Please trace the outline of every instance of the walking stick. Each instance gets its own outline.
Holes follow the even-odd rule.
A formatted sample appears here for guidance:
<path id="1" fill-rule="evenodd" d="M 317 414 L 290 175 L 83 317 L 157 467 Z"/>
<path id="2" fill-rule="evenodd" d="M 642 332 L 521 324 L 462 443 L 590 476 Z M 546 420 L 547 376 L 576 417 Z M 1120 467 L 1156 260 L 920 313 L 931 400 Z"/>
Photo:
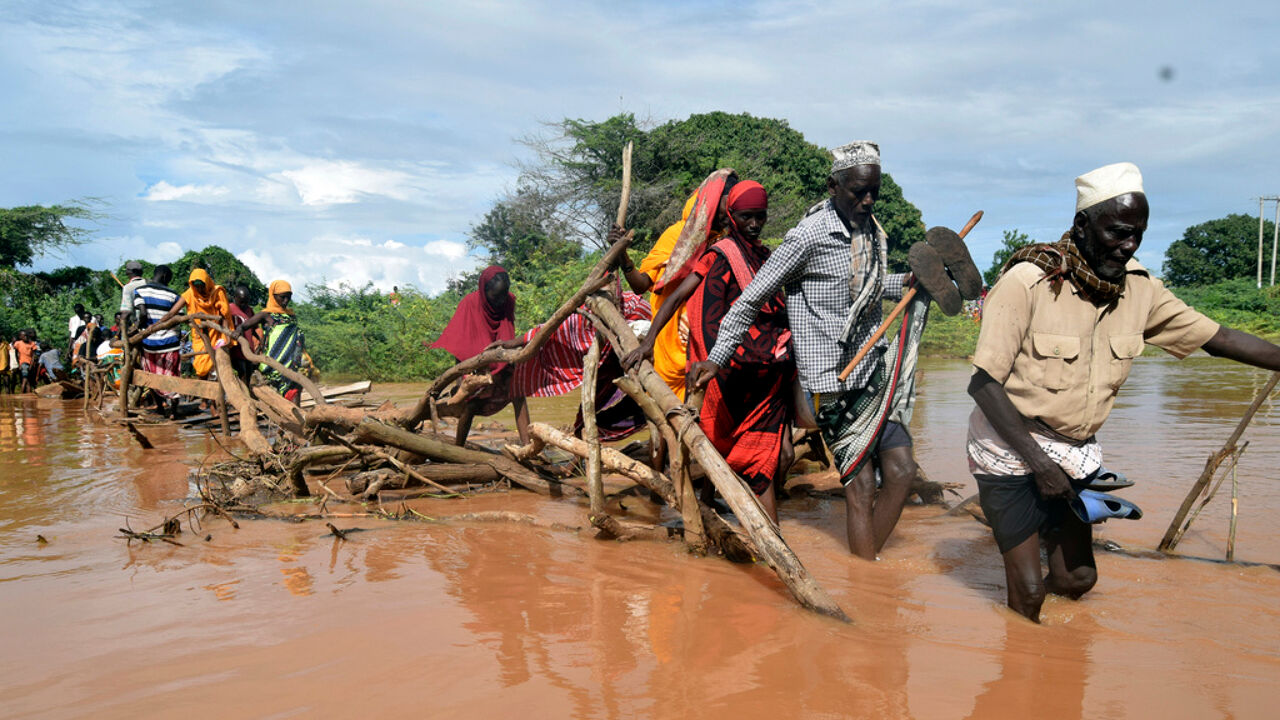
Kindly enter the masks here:
<path id="1" fill-rule="evenodd" d="M 917 287 L 912 287 L 907 290 L 900 301 L 859 351 L 838 376 L 839 381 L 844 382 L 858 364 L 870 350 L 884 335 L 889 327 L 905 309 L 917 293 Z M 961 239 L 965 238 L 972 229 L 979 222 L 984 212 L 980 210 L 974 214 L 958 234 Z"/>

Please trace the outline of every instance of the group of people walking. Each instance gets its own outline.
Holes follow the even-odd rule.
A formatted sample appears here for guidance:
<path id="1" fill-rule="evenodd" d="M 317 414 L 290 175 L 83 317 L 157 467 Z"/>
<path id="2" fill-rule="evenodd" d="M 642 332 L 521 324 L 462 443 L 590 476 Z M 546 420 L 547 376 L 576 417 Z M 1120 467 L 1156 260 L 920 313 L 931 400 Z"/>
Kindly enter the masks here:
<path id="1" fill-rule="evenodd" d="M 768 209 L 768 189 L 725 168 L 712 173 L 688 200 L 681 220 L 666 230 L 639 265 L 623 259 L 629 321 L 652 319 L 637 350 L 614 362 L 620 370 L 646 360 L 680 398 L 705 390 L 699 413 L 703 431 L 777 521 L 776 492 L 793 462 L 792 427 L 814 428 L 830 451 L 845 490 L 849 549 L 860 558 L 874 559 L 891 536 L 917 473 L 909 427 L 915 396 L 914 369 L 931 302 L 952 314 L 984 293 L 980 276 L 957 233 L 935 232 L 910 249 L 911 273 L 888 273 L 887 236 L 873 214 L 881 183 L 880 149 L 874 142 L 855 142 L 834 149 L 826 199 L 813 206 L 772 253 L 760 240 Z M 1147 228 L 1149 209 L 1139 169 L 1119 162 L 1076 177 L 1076 206 L 1070 228 L 1057 243 L 1029 245 L 1012 256 L 986 295 L 969 392 L 975 401 L 968 432 L 967 461 L 1005 565 L 1010 608 L 1037 621 L 1046 591 L 1078 599 L 1096 583 L 1091 523 L 1098 519 L 1082 502 L 1091 491 L 1112 489 L 1096 437 L 1135 359 L 1149 343 L 1181 358 L 1197 349 L 1269 370 L 1280 370 L 1280 347 L 1215 322 L 1181 302 L 1133 258 Z M 489 268 L 436 344 L 464 360 L 495 344 L 514 346 L 514 301 L 505 269 Z M 581 359 L 594 336 L 587 321 L 556 332 L 565 358 L 547 359 L 542 351 L 526 364 L 501 368 L 486 391 L 488 407 L 473 406 L 459 427 L 459 442 L 465 441 L 471 415 L 518 396 L 517 419 L 524 440 L 529 416 L 518 377 L 530 365 L 535 386 L 566 393 L 580 383 Z M 902 323 L 891 338 L 880 338 L 855 366 L 847 367 L 882 323 L 882 301 L 907 297 Z M 536 382 L 559 373 L 560 382 Z M 1047 552 L 1047 575 L 1039 553 Z M 650 305 L 637 301 L 649 291 Z"/>

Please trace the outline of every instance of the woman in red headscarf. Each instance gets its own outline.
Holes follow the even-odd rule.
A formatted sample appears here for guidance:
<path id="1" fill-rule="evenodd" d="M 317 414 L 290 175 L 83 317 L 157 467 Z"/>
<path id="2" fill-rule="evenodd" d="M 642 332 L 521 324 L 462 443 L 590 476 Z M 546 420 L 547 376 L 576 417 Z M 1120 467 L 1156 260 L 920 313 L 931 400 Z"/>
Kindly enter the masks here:
<path id="1" fill-rule="evenodd" d="M 509 292 L 510 280 L 504 268 L 494 265 L 487 268 L 481 273 L 478 289 L 463 298 L 441 336 L 429 347 L 443 349 L 453 354 L 459 362 L 470 359 L 492 345 L 513 340 L 515 336 L 515 296 Z M 510 403 L 515 413 L 517 426 L 521 441 L 527 443 L 529 418 L 525 397 L 510 397 L 511 367 L 505 363 L 494 363 L 488 367 L 493 382 L 471 398 L 459 419 L 455 442 L 459 445 L 464 444 L 475 415 L 493 415 Z"/>
<path id="2" fill-rule="evenodd" d="M 775 483 L 780 483 L 794 456 L 790 441 L 792 386 L 796 371 L 791 351 L 790 334 L 783 297 L 781 292 L 763 306 L 741 346 L 721 374 L 709 384 L 700 412 L 700 426 L 728 463 L 751 487 L 772 519 L 777 520 Z M 767 192 L 758 182 L 737 182 L 727 197 L 727 237 L 714 244 L 696 263 L 667 304 L 685 304 L 689 327 L 688 364 L 704 361 L 717 340 L 722 319 L 768 257 L 770 251 L 760 243 L 760 235 L 767 218 Z M 653 323 L 655 330 L 671 318 L 665 304 Z"/>

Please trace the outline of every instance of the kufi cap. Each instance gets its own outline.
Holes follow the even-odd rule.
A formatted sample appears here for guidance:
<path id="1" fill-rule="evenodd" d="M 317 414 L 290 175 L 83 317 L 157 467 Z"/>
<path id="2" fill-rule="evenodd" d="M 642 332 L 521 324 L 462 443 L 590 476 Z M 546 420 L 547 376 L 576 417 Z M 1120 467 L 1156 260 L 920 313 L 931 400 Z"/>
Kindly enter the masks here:
<path id="1" fill-rule="evenodd" d="M 880 165 L 880 152 L 877 144 L 869 141 L 855 141 L 833 149 L 833 162 L 831 172 L 835 173 L 859 165 Z"/>
<path id="2" fill-rule="evenodd" d="M 1142 176 L 1137 166 L 1128 162 L 1121 162 L 1100 167 L 1076 178 L 1075 183 L 1077 194 L 1076 212 L 1081 211 L 1113 198 L 1130 193 L 1143 193 Z"/>
<path id="3" fill-rule="evenodd" d="M 125 263 L 125 267 L 126 271 L 135 271 L 133 270 L 141 271 L 143 268 L 142 264 L 136 260 L 130 260 Z"/>

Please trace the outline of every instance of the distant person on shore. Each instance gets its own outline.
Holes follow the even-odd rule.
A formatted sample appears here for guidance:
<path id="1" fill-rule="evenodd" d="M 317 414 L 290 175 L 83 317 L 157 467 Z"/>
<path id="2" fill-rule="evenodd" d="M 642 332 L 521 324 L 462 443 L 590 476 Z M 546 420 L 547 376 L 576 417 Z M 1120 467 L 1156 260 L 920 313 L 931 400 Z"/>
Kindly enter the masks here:
<path id="1" fill-rule="evenodd" d="M 796 376 L 784 298 L 780 287 L 757 313 L 750 330 L 726 367 L 709 381 L 700 413 L 700 426 L 731 467 L 754 491 L 770 518 L 777 523 L 776 485 L 781 484 L 794 458 L 790 434 L 794 396 L 792 385 Z M 724 318 L 771 253 L 759 242 L 767 218 L 767 192 L 758 182 L 746 180 L 737 183 L 727 195 L 727 238 L 714 243 L 665 302 L 644 342 L 622 361 L 630 367 L 653 346 L 649 339 L 670 321 L 676 307 L 685 307 L 689 332 L 688 357 L 691 365 L 705 360 L 718 339 Z"/>
<path id="2" fill-rule="evenodd" d="M 27 330 L 21 330 L 13 344 L 17 357 L 17 364 L 20 383 L 20 392 L 27 393 L 32 391 L 35 374 L 35 363 L 37 344 Z"/>
<path id="3" fill-rule="evenodd" d="M 289 307 L 292 297 L 291 285 L 286 280 L 275 280 L 268 287 L 268 303 L 261 312 L 256 313 L 240 324 L 232 334 L 232 341 L 238 341 L 246 333 L 250 332 L 262 325 L 266 330 L 262 353 L 294 372 L 302 372 L 305 342 L 296 320 L 295 311 Z M 264 362 L 258 367 L 267 384 L 288 400 L 297 404 L 300 400 L 301 386 L 283 375 L 279 370 Z"/>
<path id="4" fill-rule="evenodd" d="M 172 270 L 167 264 L 155 265 L 151 281 L 135 289 L 135 315 L 139 330 L 145 330 L 168 316 L 180 298 L 169 286 L 172 279 Z M 141 369 L 157 375 L 179 377 L 181 364 L 180 353 L 180 333 L 177 325 L 156 331 L 142 339 Z M 175 415 L 180 398 L 180 393 L 151 389 L 157 395 L 157 404 L 161 410 L 171 417 Z"/>
<path id="5" fill-rule="evenodd" d="M 686 202 L 681 219 L 667 228 L 637 269 L 628 256 L 624 256 L 622 268 L 631 289 L 639 295 L 651 290 L 651 305 L 656 318 L 665 304 L 710 246 L 724 237 L 727 231 L 727 195 L 738 179 L 732 169 L 724 168 L 711 173 Z M 654 369 L 680 399 L 684 400 L 688 337 L 689 332 L 685 310 L 682 304 L 674 312 L 674 319 L 659 330 L 651 330 L 652 341 L 646 344 L 646 357 L 651 358 Z M 623 230 L 614 226 L 608 237 L 610 245 L 622 236 Z"/>
<path id="6" fill-rule="evenodd" d="M 90 319 L 90 315 L 82 303 L 76 303 L 73 308 L 73 313 L 70 317 L 68 323 L 69 342 L 74 342 L 79 336 L 80 332 L 88 323 Z"/>
<path id="7" fill-rule="evenodd" d="M 1037 623 L 1046 592 L 1077 599 L 1092 588 L 1098 578 L 1092 548 L 1092 529 L 1068 503 L 1101 478 L 1102 451 L 1095 435 L 1107 418 L 1134 361 L 1150 343 L 1181 359 L 1199 348 L 1211 354 L 1271 370 L 1280 370 L 1280 348 L 1249 334 L 1221 326 L 1180 301 L 1134 259 L 1148 225 L 1149 207 L 1138 168 L 1129 162 L 1096 169 L 1075 179 L 1077 198 L 1072 226 L 1058 243 L 1027 246 L 1014 253 L 986 298 L 969 391 L 977 406 L 970 418 L 967 446 L 970 469 L 977 481 L 981 505 L 1004 559 L 1008 606 Z M 1042 540 L 1048 557 L 1048 576 L 1044 576 L 1040 558 Z"/>
<path id="8" fill-rule="evenodd" d="M 389 299 L 390 305 L 394 308 L 399 308 L 401 301 L 401 296 L 398 290 L 398 286 L 393 286 L 392 292 L 389 295 Z"/>
<path id="9" fill-rule="evenodd" d="M 184 310 L 189 315 L 203 314 L 217 316 L 219 324 L 229 329 L 232 324 L 229 300 L 224 287 L 215 283 L 207 271 L 201 268 L 195 268 L 190 272 L 188 286 L 162 321 Z M 206 322 L 198 319 L 191 322 L 192 358 L 192 371 L 201 379 L 207 378 L 215 368 L 214 350 L 225 345 L 229 341 L 223 334 L 207 326 Z M 206 346 L 195 328 L 200 328 L 207 334 L 210 347 Z"/>
<path id="10" fill-rule="evenodd" d="M 509 292 L 510 280 L 505 268 L 493 265 L 481 272 L 477 290 L 466 295 L 459 304 L 446 328 L 430 347 L 447 350 L 460 362 L 470 359 L 490 347 L 496 347 L 515 341 L 515 296 Z M 494 363 L 487 368 L 493 382 L 471 397 L 458 420 L 455 442 L 458 446 L 464 445 L 475 415 L 487 416 L 495 414 L 510 403 L 513 407 L 521 443 L 529 443 L 529 417 L 526 398 L 511 396 L 511 382 L 514 369 L 506 363 Z"/>
<path id="11" fill-rule="evenodd" d="M 125 270 L 129 278 L 123 286 L 119 310 L 116 316 L 117 324 L 121 327 L 128 327 L 131 323 L 134 306 L 134 291 L 147 282 L 143 277 L 143 266 L 139 261 L 131 260 L 125 263 Z"/>

